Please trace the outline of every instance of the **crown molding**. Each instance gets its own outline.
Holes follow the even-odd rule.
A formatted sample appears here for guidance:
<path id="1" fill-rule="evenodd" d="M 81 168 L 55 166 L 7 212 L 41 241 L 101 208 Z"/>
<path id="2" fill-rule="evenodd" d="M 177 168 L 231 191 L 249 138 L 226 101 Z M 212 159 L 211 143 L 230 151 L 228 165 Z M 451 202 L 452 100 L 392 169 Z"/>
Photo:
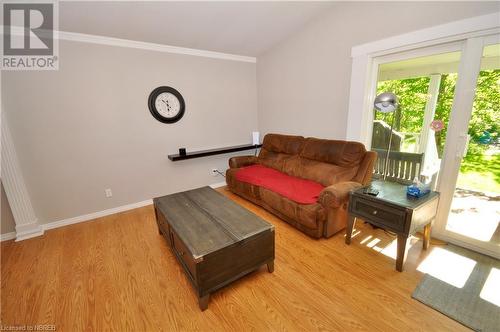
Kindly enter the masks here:
<path id="1" fill-rule="evenodd" d="M 163 44 L 153 43 L 103 36 L 55 30 L 54 33 L 55 39 L 77 42 L 88 43 L 119 47 L 132 48 L 158 52 L 196 56 L 218 59 L 252 63 L 257 63 L 257 58 L 253 57 L 205 50 L 181 47 Z M 10 32 L 16 35 L 24 34 L 24 29 L 21 27 L 13 26 Z M 5 28 L 3 24 L 1 28 L 2 35 Z"/>

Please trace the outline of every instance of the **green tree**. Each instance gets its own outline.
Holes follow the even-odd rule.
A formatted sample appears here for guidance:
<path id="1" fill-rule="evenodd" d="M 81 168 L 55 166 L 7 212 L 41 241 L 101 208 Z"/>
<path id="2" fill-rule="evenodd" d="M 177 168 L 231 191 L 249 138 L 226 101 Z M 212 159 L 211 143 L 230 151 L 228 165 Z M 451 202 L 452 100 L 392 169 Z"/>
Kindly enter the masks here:
<path id="1" fill-rule="evenodd" d="M 485 131 L 489 133 L 493 141 L 497 140 L 499 136 L 500 114 L 500 70 L 489 70 L 485 71 L 481 71 L 478 80 L 476 91 L 476 95 L 473 106 L 473 111 L 469 125 L 469 134 L 474 141 L 478 142 Z"/>
<path id="2" fill-rule="evenodd" d="M 420 77 L 399 80 L 380 81 L 377 85 L 377 94 L 384 92 L 393 92 L 398 96 L 400 104 L 399 111 L 395 120 L 394 129 L 401 132 L 412 133 L 421 133 L 430 77 Z M 469 133 L 473 142 L 477 142 L 486 130 L 491 137 L 492 141 L 497 141 L 499 137 L 500 115 L 500 70 L 484 70 L 479 74 L 472 115 L 469 125 Z M 443 130 L 435 133 L 436 144 L 438 148 L 439 157 L 442 157 L 449 119 L 452 107 L 457 79 L 457 73 L 442 74 L 434 119 L 442 120 L 445 125 Z M 375 112 L 375 119 L 391 123 L 394 113 L 386 114 Z"/>

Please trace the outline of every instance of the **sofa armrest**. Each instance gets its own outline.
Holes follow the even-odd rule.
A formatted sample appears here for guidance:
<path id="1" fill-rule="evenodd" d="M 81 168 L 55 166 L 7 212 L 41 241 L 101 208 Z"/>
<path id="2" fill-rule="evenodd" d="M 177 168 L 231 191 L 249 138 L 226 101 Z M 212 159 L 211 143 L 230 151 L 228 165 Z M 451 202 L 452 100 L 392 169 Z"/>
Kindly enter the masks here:
<path id="1" fill-rule="evenodd" d="M 350 182 L 341 182 L 324 188 L 321 192 L 318 200 L 323 206 L 335 208 L 340 207 L 343 203 L 347 201 L 349 196 L 349 192 L 354 189 L 364 186 L 361 183 L 348 181 Z"/>
<path id="2" fill-rule="evenodd" d="M 229 167 L 232 168 L 238 168 L 248 166 L 254 164 L 256 164 L 258 159 L 256 156 L 237 156 L 229 159 Z"/>

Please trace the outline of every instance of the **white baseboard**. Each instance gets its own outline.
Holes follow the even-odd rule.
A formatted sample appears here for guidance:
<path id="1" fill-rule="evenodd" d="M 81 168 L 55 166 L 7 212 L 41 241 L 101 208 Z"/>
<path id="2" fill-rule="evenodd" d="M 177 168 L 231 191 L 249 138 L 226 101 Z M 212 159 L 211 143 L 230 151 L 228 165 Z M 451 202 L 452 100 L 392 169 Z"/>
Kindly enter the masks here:
<path id="1" fill-rule="evenodd" d="M 1 234 L 0 238 L 0 242 L 1 242 L 14 239 L 16 238 L 16 232 L 8 232 L 10 233 Z"/>
<path id="2" fill-rule="evenodd" d="M 71 218 L 61 220 L 44 224 L 41 226 L 46 230 L 48 230 L 74 224 L 88 221 L 106 216 L 138 208 L 153 204 L 152 199 L 139 202 L 121 206 L 93 213 L 83 215 Z"/>
<path id="3" fill-rule="evenodd" d="M 61 220 L 39 225 L 39 229 L 25 234 L 21 234 L 18 232 L 16 237 L 16 232 L 7 233 L 1 235 L 1 241 L 9 240 L 14 238 L 19 241 L 42 235 L 44 231 L 78 223 L 90 221 L 95 219 L 114 214 L 153 204 L 153 199 L 147 200 L 122 206 L 92 213 L 70 218 Z M 226 181 L 215 183 L 210 185 L 211 188 L 218 188 L 226 186 Z"/>
<path id="4" fill-rule="evenodd" d="M 217 188 L 221 187 L 226 186 L 226 182 L 224 181 L 225 182 L 220 182 L 209 185 L 210 187 L 214 189 Z"/>
<path id="5" fill-rule="evenodd" d="M 44 231 L 78 223 L 90 221 L 95 219 L 114 214 L 134 209 L 153 204 L 153 200 L 149 199 L 144 201 L 121 206 L 105 210 L 92 213 L 70 218 L 48 223 L 39 225 L 37 228 L 29 231 L 22 230 L 20 231 L 8 233 L 1 235 L 1 241 L 4 241 L 12 239 L 16 239 L 16 242 L 24 240 L 38 236 L 43 235 Z"/>
<path id="6" fill-rule="evenodd" d="M 37 222 L 39 221 L 35 219 L 35 220 L 29 223 L 24 224 L 16 225 L 16 237 L 15 242 L 24 240 L 43 235 L 44 231 L 43 227 Z"/>

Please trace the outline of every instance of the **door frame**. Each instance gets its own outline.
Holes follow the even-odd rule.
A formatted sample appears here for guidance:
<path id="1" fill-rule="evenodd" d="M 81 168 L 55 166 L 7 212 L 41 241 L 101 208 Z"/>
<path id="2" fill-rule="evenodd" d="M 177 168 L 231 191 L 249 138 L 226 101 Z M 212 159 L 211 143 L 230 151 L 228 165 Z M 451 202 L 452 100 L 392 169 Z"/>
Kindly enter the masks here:
<path id="1" fill-rule="evenodd" d="M 496 34 L 466 39 L 463 46 L 462 55 L 460 59 L 459 72 L 456 85 L 454 98 L 450 115 L 440 173 L 447 176 L 440 176 L 438 180 L 437 189 L 440 193 L 440 200 L 436 219 L 433 230 L 433 236 L 457 244 L 500 259 L 500 248 L 492 243 L 481 241 L 447 230 L 447 220 L 449 215 L 458 178 L 462 160 L 466 153 L 468 130 L 473 109 L 473 105 L 476 94 L 477 79 L 479 75 L 484 47 L 488 45 L 500 43 L 500 34 Z"/>
<path id="2" fill-rule="evenodd" d="M 498 248 L 483 246 L 484 242 L 479 241 L 475 242 L 464 236 L 446 231 L 446 223 L 460 166 L 457 162 L 456 151 L 462 145 L 462 152 L 466 146 L 457 140 L 448 139 L 450 130 L 454 133 L 460 132 L 465 122 L 467 131 L 472 109 L 483 46 L 490 36 L 500 34 L 500 12 L 458 21 L 353 47 L 351 51 L 352 61 L 352 66 L 348 118 L 346 139 L 359 141 L 370 147 L 371 142 L 373 111 L 372 103 L 376 92 L 378 65 L 384 62 L 397 61 L 398 57 L 410 54 L 414 56 L 424 56 L 425 51 L 435 51 L 442 47 L 446 48 L 459 43 L 463 44 L 459 68 L 459 72 L 464 71 L 459 76 L 455 90 L 455 96 L 450 121 L 457 122 L 453 128 L 448 128 L 447 136 L 441 169 L 455 170 L 454 181 L 449 181 L 449 177 L 440 177 L 438 184 L 438 189 L 447 191 L 441 199 L 438 215 L 432 233 L 434 237 L 499 258 L 500 254 Z M 470 57 L 476 56 L 476 66 L 469 68 L 465 65 Z M 477 58 L 479 47 L 481 53 Z"/>
<path id="3" fill-rule="evenodd" d="M 366 130 L 367 136 L 365 142 L 364 142 L 367 147 L 371 147 L 372 133 L 373 129 L 372 122 L 374 118 L 374 110 L 372 103 L 376 96 L 377 85 L 378 81 L 378 74 L 379 66 L 386 63 L 401 61 L 419 57 L 424 57 L 438 54 L 456 52 L 463 52 L 463 41 L 454 41 L 456 42 L 451 42 L 434 46 L 430 46 L 398 53 L 375 57 L 373 59 L 371 67 L 371 76 L 367 99 L 370 100 L 370 105 L 367 110 L 367 118 L 369 119 Z"/>

